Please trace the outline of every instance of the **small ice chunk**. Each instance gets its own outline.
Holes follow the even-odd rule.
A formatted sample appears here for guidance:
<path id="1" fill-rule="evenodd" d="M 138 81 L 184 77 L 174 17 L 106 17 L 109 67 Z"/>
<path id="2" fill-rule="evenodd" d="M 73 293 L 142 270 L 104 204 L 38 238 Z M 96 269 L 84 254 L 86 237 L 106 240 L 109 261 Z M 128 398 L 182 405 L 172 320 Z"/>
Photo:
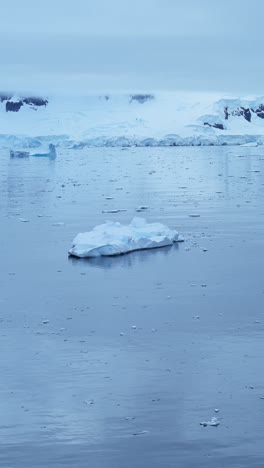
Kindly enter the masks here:
<path id="1" fill-rule="evenodd" d="M 133 436 L 136 436 L 146 434 L 149 432 L 145 430 L 141 430 L 143 431 L 140 431 L 133 433 Z"/>
<path id="2" fill-rule="evenodd" d="M 102 213 L 110 213 L 115 214 L 121 212 L 125 212 L 128 210 L 124 209 L 114 209 L 112 210 L 103 210 Z"/>
<path id="3" fill-rule="evenodd" d="M 137 212 L 141 212 L 146 210 L 150 207 L 146 206 L 139 206 L 136 210 Z"/>
<path id="4" fill-rule="evenodd" d="M 200 217 L 200 214 L 192 213 L 194 214 L 189 214 L 189 217 L 196 218 L 196 217 Z"/>
<path id="5" fill-rule="evenodd" d="M 205 427 L 210 426 L 216 427 L 219 426 L 220 423 L 218 418 L 214 417 L 212 417 L 211 420 L 207 421 L 200 422 L 200 426 L 201 425 Z"/>
<path id="6" fill-rule="evenodd" d="M 92 231 L 78 234 L 72 242 L 72 246 L 69 251 L 70 255 L 81 258 L 86 257 L 113 256 L 144 249 L 151 249 L 161 247 L 170 246 L 179 241 L 179 236 L 177 231 L 169 229 L 168 227 L 160 223 L 152 223 L 148 224 L 144 218 L 134 218 L 130 225 L 122 225 L 121 223 L 109 221 L 96 227 Z"/>

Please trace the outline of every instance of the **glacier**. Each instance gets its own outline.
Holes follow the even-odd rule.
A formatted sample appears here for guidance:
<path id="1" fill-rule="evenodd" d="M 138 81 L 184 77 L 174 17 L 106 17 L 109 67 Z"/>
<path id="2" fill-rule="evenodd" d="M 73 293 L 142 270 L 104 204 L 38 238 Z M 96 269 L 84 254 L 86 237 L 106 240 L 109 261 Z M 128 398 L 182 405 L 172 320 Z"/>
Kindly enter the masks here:
<path id="1" fill-rule="evenodd" d="M 64 149 L 83 149 L 87 147 L 134 147 L 181 146 L 264 145 L 264 97 L 244 99 L 229 96 L 225 98 L 219 94 L 171 93 L 160 92 L 153 94 L 124 94 L 76 96 L 55 96 L 47 98 L 38 98 L 0 95 L 0 147 L 22 150 L 28 148 L 39 148 L 41 154 L 43 145 L 53 144 Z"/>
<path id="2" fill-rule="evenodd" d="M 74 239 L 71 247 L 69 251 L 69 255 L 81 258 L 88 258 L 104 256 L 113 256 L 128 253 L 133 251 L 158 248 L 172 245 L 176 242 L 181 240 L 176 230 L 172 230 L 160 223 L 147 223 L 144 218 L 135 217 L 129 225 L 122 225 L 121 223 L 109 221 L 96 227 L 91 231 L 83 233 L 79 233 Z"/>

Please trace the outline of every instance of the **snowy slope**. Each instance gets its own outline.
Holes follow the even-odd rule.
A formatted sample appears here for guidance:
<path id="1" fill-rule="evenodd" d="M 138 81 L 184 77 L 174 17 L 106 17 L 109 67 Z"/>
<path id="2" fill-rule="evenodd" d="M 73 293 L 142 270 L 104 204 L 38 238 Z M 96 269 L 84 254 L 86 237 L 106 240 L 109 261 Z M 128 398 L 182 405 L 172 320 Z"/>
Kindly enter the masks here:
<path id="1" fill-rule="evenodd" d="M 122 146 L 137 145 L 143 146 L 172 145 L 246 144 L 254 141 L 261 145 L 264 140 L 264 97 L 249 100 L 241 99 L 223 99 L 218 95 L 203 95 L 180 93 L 160 93 L 156 94 L 120 94 L 79 97 L 60 96 L 45 98 L 39 101 L 35 98 L 23 98 L 16 96 L 0 95 L 0 144 L 11 147 L 40 146 L 44 141 L 71 147 L 114 145 Z"/>

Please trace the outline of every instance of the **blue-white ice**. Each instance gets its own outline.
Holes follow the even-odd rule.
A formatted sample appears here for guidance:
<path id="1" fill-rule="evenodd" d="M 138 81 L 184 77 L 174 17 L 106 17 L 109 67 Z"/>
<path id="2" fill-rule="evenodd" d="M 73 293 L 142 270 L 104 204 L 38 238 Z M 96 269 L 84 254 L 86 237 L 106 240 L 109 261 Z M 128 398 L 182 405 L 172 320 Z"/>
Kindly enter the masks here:
<path id="1" fill-rule="evenodd" d="M 81 258 L 88 257 L 111 256 L 123 254 L 138 250 L 155 248 L 169 246 L 180 240 L 177 230 L 172 230 L 160 223 L 147 223 L 145 219 L 136 217 L 132 221 L 130 225 L 123 225 L 118 222 L 109 221 L 96 227 L 92 231 L 78 234 L 72 242 L 72 246 L 69 251 L 70 255 Z"/>
<path id="2" fill-rule="evenodd" d="M 44 157 L 55 158 L 56 156 L 56 149 L 54 145 L 50 143 L 48 149 L 44 150 L 45 151 L 40 151 L 31 153 L 31 156 L 36 157 Z"/>
<path id="3" fill-rule="evenodd" d="M 111 147 L 182 146 L 264 145 L 264 97 L 260 97 L 250 101 L 242 99 L 216 99 L 211 96 L 176 93 L 159 93 L 154 95 L 149 95 L 151 99 L 139 100 L 125 94 L 104 96 L 92 95 L 80 98 L 70 98 L 66 96 L 49 98 L 47 105 L 37 109 L 25 105 L 17 112 L 6 112 L 4 102 L 0 103 L 0 146 L 11 149 L 23 150 L 27 148 L 40 148 L 46 144 L 52 143 L 63 148 Z"/>

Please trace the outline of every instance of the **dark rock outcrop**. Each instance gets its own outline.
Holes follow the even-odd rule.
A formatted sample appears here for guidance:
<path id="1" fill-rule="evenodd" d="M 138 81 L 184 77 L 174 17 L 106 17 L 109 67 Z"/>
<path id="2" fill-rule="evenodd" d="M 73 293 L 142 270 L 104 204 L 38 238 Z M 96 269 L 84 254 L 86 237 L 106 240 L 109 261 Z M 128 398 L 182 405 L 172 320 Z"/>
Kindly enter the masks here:
<path id="1" fill-rule="evenodd" d="M 19 100 L 14 102 L 10 100 L 6 102 L 6 112 L 18 112 L 23 105 L 23 101 Z"/>
<path id="2" fill-rule="evenodd" d="M 237 116 L 242 116 L 249 122 L 251 122 L 251 110 L 248 108 L 246 108 L 241 106 L 230 113 L 232 114 L 230 115 Z"/>
<path id="3" fill-rule="evenodd" d="M 204 122 L 204 126 L 208 126 L 214 128 L 222 130 L 226 129 L 225 128 L 223 124 L 219 123 L 210 124 L 209 122 Z"/>
<path id="4" fill-rule="evenodd" d="M 260 104 L 255 108 L 251 105 L 250 107 L 238 106 L 237 108 L 233 109 L 228 106 L 224 106 L 224 112 L 225 120 L 228 120 L 230 116 L 239 116 L 243 117 L 246 121 L 251 122 L 252 120 L 252 115 L 255 115 L 254 114 L 258 117 L 262 119 L 264 119 L 264 104 Z"/>
<path id="5" fill-rule="evenodd" d="M 135 94 L 130 96 L 130 103 L 134 101 L 137 101 L 138 103 L 143 104 L 148 101 L 154 100 L 154 95 L 148 94 Z"/>
<path id="6" fill-rule="evenodd" d="M 0 93 L 0 101 L 1 103 L 5 103 L 5 108 L 6 112 L 17 112 L 25 105 L 35 110 L 40 107 L 47 106 L 49 100 L 41 97 L 31 96 L 23 97 L 16 99 L 14 99 L 12 95 L 8 93 Z"/>
<path id="7" fill-rule="evenodd" d="M 49 100 L 38 97 L 25 97 L 27 98 L 23 98 L 23 103 L 31 106 L 38 107 L 47 106 Z"/>
<path id="8" fill-rule="evenodd" d="M 254 111 L 258 117 L 263 119 L 264 117 L 264 104 L 260 104 L 257 109 L 253 110 L 254 109 L 251 109 L 253 113 Z"/>

